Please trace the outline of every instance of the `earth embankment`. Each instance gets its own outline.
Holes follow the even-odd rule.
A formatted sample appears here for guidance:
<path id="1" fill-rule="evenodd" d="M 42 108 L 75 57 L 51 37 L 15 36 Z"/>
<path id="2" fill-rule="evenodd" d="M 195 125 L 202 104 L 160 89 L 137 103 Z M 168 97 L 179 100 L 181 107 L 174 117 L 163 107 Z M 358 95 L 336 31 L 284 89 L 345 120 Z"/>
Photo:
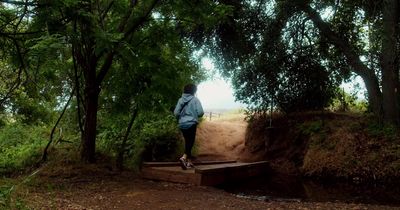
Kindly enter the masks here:
<path id="1" fill-rule="evenodd" d="M 242 158 L 245 151 L 245 137 L 247 125 L 247 122 L 244 120 L 245 116 L 241 114 L 237 114 L 235 115 L 230 115 L 222 116 L 218 118 L 214 118 L 210 121 L 209 119 L 203 121 L 199 126 L 197 131 L 196 142 L 197 155 L 198 159 L 203 160 L 239 160 Z"/>

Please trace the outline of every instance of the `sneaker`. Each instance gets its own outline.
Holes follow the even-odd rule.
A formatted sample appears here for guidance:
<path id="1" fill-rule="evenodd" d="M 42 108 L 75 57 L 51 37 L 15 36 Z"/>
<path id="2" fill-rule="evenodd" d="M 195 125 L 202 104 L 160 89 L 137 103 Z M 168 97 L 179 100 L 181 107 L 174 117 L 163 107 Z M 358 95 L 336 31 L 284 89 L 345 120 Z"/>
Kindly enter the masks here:
<path id="1" fill-rule="evenodd" d="M 187 161 L 186 163 L 186 167 L 187 169 L 191 169 L 194 168 L 194 164 L 190 161 Z"/>
<path id="2" fill-rule="evenodd" d="M 185 158 L 181 157 L 179 160 L 181 167 L 184 171 L 185 169 L 186 171 L 188 163 Z"/>

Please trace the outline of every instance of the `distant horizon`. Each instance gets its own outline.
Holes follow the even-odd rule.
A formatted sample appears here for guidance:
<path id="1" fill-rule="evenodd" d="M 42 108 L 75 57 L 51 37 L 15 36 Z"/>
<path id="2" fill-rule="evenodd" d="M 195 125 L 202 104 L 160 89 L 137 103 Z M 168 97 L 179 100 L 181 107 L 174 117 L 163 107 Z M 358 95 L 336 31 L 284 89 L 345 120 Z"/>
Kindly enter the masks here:
<path id="1" fill-rule="evenodd" d="M 236 109 L 245 108 L 246 106 L 245 104 L 235 101 L 234 92 L 231 84 L 229 80 L 222 78 L 218 71 L 216 71 L 215 66 L 212 59 L 208 57 L 204 57 L 201 62 L 204 69 L 213 75 L 213 76 L 198 85 L 197 91 L 197 95 L 202 105 L 204 110 L 232 110 Z"/>
<path id="2" fill-rule="evenodd" d="M 245 104 L 235 101 L 234 92 L 230 83 L 220 78 L 213 78 L 215 79 L 210 79 L 203 82 L 198 85 L 197 97 L 198 97 L 202 105 L 204 110 L 232 110 L 236 109 L 245 108 L 246 106 Z"/>

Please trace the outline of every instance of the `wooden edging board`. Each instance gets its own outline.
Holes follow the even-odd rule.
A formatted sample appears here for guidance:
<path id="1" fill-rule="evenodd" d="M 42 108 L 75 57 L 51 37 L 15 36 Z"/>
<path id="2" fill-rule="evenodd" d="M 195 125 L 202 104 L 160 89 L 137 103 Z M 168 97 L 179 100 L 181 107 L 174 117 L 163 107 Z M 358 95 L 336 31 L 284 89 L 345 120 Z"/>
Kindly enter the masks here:
<path id="1" fill-rule="evenodd" d="M 195 169 L 186 170 L 182 170 L 179 166 L 171 165 L 167 165 L 147 167 L 142 167 L 141 174 L 143 178 L 166 181 L 184 183 L 199 185 L 206 185 L 210 186 L 220 184 L 226 182 L 236 181 L 260 175 L 267 172 L 269 168 L 269 165 L 267 161 L 260 161 L 262 162 L 244 163 L 230 162 L 228 163 L 226 162 L 218 164 L 214 164 L 196 165 Z"/>
<path id="2" fill-rule="evenodd" d="M 266 173 L 269 169 L 269 163 L 266 161 L 259 161 L 261 162 L 245 163 L 231 163 L 215 165 L 203 166 L 196 167 L 195 174 L 201 175 L 200 182 L 198 185 L 208 185 L 208 186 L 220 184 L 225 182 L 229 182 L 241 180 L 252 177 L 260 175 Z"/>
<path id="3" fill-rule="evenodd" d="M 201 182 L 201 175 L 199 174 L 195 174 L 195 170 L 183 170 L 176 166 L 166 166 L 161 167 L 143 167 L 141 171 L 141 175 L 143 178 L 155 180 L 159 180 L 172 182 L 181 183 L 192 184 L 199 185 Z"/>
<path id="4" fill-rule="evenodd" d="M 142 165 L 142 167 L 154 167 L 171 166 L 180 166 L 180 163 L 178 162 L 143 162 Z M 206 165 L 219 164 L 230 163 L 234 163 L 238 161 L 234 160 L 224 160 L 222 161 L 193 161 L 194 165 Z"/>

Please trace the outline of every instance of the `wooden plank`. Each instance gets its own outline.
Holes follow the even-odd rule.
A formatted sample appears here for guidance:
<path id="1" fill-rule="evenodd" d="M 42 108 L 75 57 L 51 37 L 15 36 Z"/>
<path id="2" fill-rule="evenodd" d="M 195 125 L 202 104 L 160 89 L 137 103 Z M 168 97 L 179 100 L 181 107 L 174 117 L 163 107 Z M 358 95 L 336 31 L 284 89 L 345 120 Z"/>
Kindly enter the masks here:
<path id="1" fill-rule="evenodd" d="M 142 166 L 145 167 L 150 167 L 167 166 L 180 166 L 180 163 L 178 162 L 143 162 Z M 230 163 L 234 163 L 238 161 L 232 160 L 224 160 L 222 161 L 193 161 L 193 164 L 197 166 L 198 165 L 208 165 L 217 164 Z"/>
<path id="2" fill-rule="evenodd" d="M 195 173 L 197 174 L 201 174 L 201 181 L 200 185 L 215 185 L 227 182 L 235 181 L 252 177 L 260 175 L 267 172 L 269 166 L 267 161 L 261 161 L 263 162 L 247 163 L 243 163 L 221 164 L 224 166 L 219 167 L 214 165 L 210 166 L 200 167 L 196 168 Z"/>
<path id="3" fill-rule="evenodd" d="M 221 171 L 228 170 L 231 168 L 240 169 L 245 168 L 264 167 L 268 167 L 269 165 L 267 161 L 258 161 L 260 162 L 244 163 L 228 163 L 211 165 L 199 166 L 197 166 L 195 170 L 197 174 L 198 173 L 217 173 Z"/>
<path id="4" fill-rule="evenodd" d="M 200 185 L 201 178 L 201 174 L 195 174 L 195 170 L 183 170 L 179 167 L 175 167 L 175 169 L 169 168 L 169 169 L 165 167 L 160 168 L 146 167 L 141 170 L 141 175 L 143 178 L 155 180 L 159 180 L 172 182 L 183 183 L 191 184 Z"/>
<path id="5" fill-rule="evenodd" d="M 264 161 L 259 162 L 249 163 L 226 163 L 207 165 L 200 165 L 193 169 L 183 170 L 178 166 L 171 166 L 143 167 L 141 173 L 143 178 L 166 181 L 182 183 L 186 183 L 198 185 L 216 185 L 225 182 L 233 181 L 259 175 L 266 172 L 269 167 L 268 162 Z"/>

